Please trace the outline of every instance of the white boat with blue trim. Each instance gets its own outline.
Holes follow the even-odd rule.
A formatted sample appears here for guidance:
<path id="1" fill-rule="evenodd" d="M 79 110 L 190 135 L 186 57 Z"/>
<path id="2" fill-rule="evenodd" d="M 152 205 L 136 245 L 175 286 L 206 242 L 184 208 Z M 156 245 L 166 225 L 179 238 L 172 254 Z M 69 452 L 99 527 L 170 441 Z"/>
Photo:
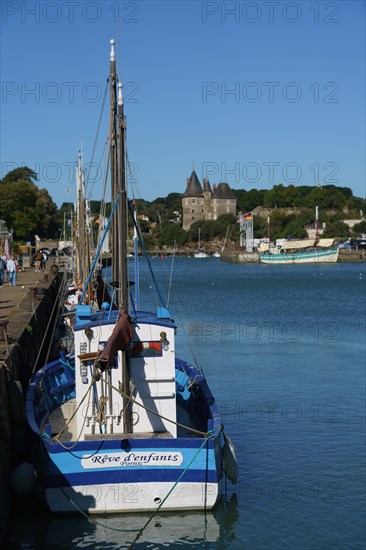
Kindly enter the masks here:
<path id="1" fill-rule="evenodd" d="M 102 276 L 97 252 L 76 311 L 72 328 L 73 350 L 60 356 L 40 369 L 31 379 L 26 398 L 27 419 L 34 437 L 33 458 L 39 486 L 51 510 L 57 512 L 110 513 L 167 510 L 201 510 L 213 508 L 222 493 L 225 475 L 235 483 L 238 475 L 234 448 L 224 433 L 218 408 L 201 369 L 177 357 L 175 346 L 176 327 L 157 287 L 160 304 L 154 313 L 140 310 L 138 269 L 135 273 L 135 299 L 131 293 L 132 284 L 128 271 L 127 250 L 127 217 L 129 210 L 143 251 L 144 247 L 131 203 L 127 198 L 125 179 L 125 121 L 123 108 L 122 85 L 116 83 L 114 42 L 111 41 L 110 68 L 111 105 L 110 140 L 111 174 L 119 174 L 117 183 L 112 179 L 112 211 L 105 231 L 112 243 L 112 283 L 108 284 Z M 149 257 L 145 257 L 154 280 Z"/>
<path id="2" fill-rule="evenodd" d="M 339 247 L 334 245 L 334 239 L 324 238 L 319 238 L 319 211 L 318 206 L 315 206 L 315 234 L 314 238 L 302 239 L 297 240 L 293 239 L 284 240 L 280 246 L 271 248 L 270 243 L 262 243 L 260 247 L 259 253 L 260 262 L 267 264 L 307 264 L 330 263 L 335 263 L 338 261 Z"/>
<path id="3" fill-rule="evenodd" d="M 268 264 L 304 264 L 327 263 L 336 263 L 338 260 L 339 250 L 338 246 L 334 246 L 334 239 L 308 239 L 306 240 L 290 240 L 283 242 L 280 248 L 269 251 L 267 245 L 267 250 L 260 253 L 260 262 Z"/>

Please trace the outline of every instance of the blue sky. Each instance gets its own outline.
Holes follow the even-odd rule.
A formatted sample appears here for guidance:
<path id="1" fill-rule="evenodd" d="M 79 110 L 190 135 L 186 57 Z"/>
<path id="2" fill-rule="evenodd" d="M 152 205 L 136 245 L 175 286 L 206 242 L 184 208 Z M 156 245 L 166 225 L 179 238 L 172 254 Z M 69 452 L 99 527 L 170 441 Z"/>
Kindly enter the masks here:
<path id="1" fill-rule="evenodd" d="M 13 168 L 25 164 L 39 173 L 39 185 L 46 188 L 57 205 L 75 199 L 74 165 L 81 143 L 86 167 L 90 163 L 109 65 L 109 39 L 115 37 L 118 71 L 125 86 L 125 109 L 128 127 L 128 149 L 135 183 L 131 192 L 148 200 L 174 192 L 184 192 L 187 178 L 194 167 L 200 179 L 206 175 L 212 184 L 227 181 L 233 189 L 267 189 L 278 183 L 301 185 L 332 184 L 351 187 L 356 196 L 365 196 L 365 2 L 351 0 L 334 2 L 230 1 L 136 1 L 107 1 L 2 2 L 1 69 L 1 178 Z M 91 199 L 101 199 L 102 176 L 89 168 Z M 107 114 L 106 110 L 93 162 L 100 162 L 107 131 Z"/>

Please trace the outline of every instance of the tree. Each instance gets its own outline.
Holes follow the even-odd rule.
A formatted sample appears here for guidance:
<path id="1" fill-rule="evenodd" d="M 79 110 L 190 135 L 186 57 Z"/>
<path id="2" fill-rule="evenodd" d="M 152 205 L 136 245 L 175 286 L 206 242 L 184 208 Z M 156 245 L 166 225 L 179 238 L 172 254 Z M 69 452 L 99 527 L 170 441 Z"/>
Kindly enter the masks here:
<path id="1" fill-rule="evenodd" d="M 285 188 L 284 189 L 282 193 L 282 199 L 284 206 L 289 207 L 297 207 L 301 206 L 301 195 L 299 189 L 293 185 L 290 185 Z"/>
<path id="2" fill-rule="evenodd" d="M 201 229 L 203 224 L 203 220 L 199 220 L 191 224 L 190 229 L 189 227 L 187 234 L 188 236 L 188 240 L 194 242 L 198 242 L 199 229 Z"/>
<path id="3" fill-rule="evenodd" d="M 346 224 L 340 221 L 335 221 L 327 223 L 326 228 L 322 236 L 326 238 L 348 238 L 349 236 L 349 226 Z"/>
<path id="4" fill-rule="evenodd" d="M 237 218 L 232 214 L 224 214 L 220 216 L 219 216 L 217 220 L 213 223 L 215 223 L 215 236 L 222 238 L 224 238 L 225 237 L 228 230 L 228 227 L 232 227 L 239 226 L 237 222 Z"/>
<path id="5" fill-rule="evenodd" d="M 159 245 L 168 245 L 173 246 L 175 243 L 180 246 L 185 244 L 187 240 L 187 233 L 180 227 L 174 223 L 168 223 L 162 230 L 159 241 Z"/>
<path id="6" fill-rule="evenodd" d="M 206 241 L 208 241 L 213 240 L 217 233 L 218 226 L 216 221 L 212 220 L 207 220 L 205 221 L 204 221 L 201 227 L 201 240 Z"/>
<path id="7" fill-rule="evenodd" d="M 14 235 L 17 240 L 33 240 L 35 233 L 42 237 L 53 237 L 57 235 L 58 228 L 55 222 L 57 208 L 46 189 L 39 189 L 32 181 L 32 179 L 37 179 L 37 175 L 27 167 L 23 167 L 12 171 L 5 176 L 1 183 L 0 204 L 0 217 L 4 219 L 8 227 L 14 229 Z"/>
<path id="8" fill-rule="evenodd" d="M 11 183 L 16 182 L 20 180 L 24 181 L 28 181 L 30 183 L 34 183 L 34 181 L 38 181 L 38 177 L 36 173 L 28 167 L 24 166 L 25 167 L 20 167 L 13 170 L 6 174 L 1 183 Z"/>
<path id="9" fill-rule="evenodd" d="M 175 211 L 173 210 L 182 212 L 182 195 L 179 193 L 171 193 L 166 197 L 165 202 L 166 208 Z"/>
<path id="10" fill-rule="evenodd" d="M 363 215 L 366 211 L 366 199 L 365 199 L 358 197 L 353 197 L 353 196 L 348 199 L 346 203 L 347 207 L 351 210 L 358 210 L 358 215 Z"/>
<path id="11" fill-rule="evenodd" d="M 273 210 L 270 215 L 270 237 L 272 241 L 275 241 L 276 239 L 283 238 L 283 230 L 287 223 L 287 216 L 282 212 L 277 210 Z M 255 233 L 255 236 L 262 237 L 263 235 L 263 231 L 264 227 L 262 221 L 262 234 Z"/>
<path id="12" fill-rule="evenodd" d="M 252 189 L 248 191 L 244 190 L 233 190 L 234 193 L 237 199 L 237 207 L 238 211 L 240 211 L 244 213 L 249 212 L 253 210 L 258 206 L 263 205 L 264 201 L 265 190 Z"/>
<path id="13" fill-rule="evenodd" d="M 293 207 L 297 207 L 301 206 L 302 202 L 302 197 L 300 189 L 294 185 L 290 185 L 286 187 L 281 184 L 275 186 L 270 190 L 266 191 L 264 195 L 264 205 L 268 207 L 276 207 L 280 208 Z"/>
<path id="14" fill-rule="evenodd" d="M 274 186 L 271 190 L 266 191 L 264 197 L 264 206 L 269 207 L 275 208 L 279 208 L 287 206 L 286 202 L 285 193 L 284 195 L 285 188 L 282 183 Z"/>
<path id="15" fill-rule="evenodd" d="M 361 221 L 353 226 L 352 230 L 353 234 L 357 235 L 360 234 L 365 234 L 366 232 L 366 220 L 361 220 Z"/>
<path id="16" fill-rule="evenodd" d="M 307 237 L 307 233 L 303 225 L 296 219 L 291 221 L 287 224 L 286 225 L 283 230 L 283 236 L 286 238 L 298 239 L 302 239 Z"/>

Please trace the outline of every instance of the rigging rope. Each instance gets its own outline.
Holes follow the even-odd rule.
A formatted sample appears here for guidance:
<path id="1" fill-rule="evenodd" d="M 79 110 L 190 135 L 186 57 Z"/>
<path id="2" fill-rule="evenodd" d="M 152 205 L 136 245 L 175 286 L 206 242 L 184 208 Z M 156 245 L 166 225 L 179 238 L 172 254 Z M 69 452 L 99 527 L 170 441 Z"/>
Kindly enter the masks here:
<path id="1" fill-rule="evenodd" d="M 106 423 L 106 418 L 104 408 L 108 401 L 108 397 L 102 394 L 98 401 L 98 405 L 96 414 L 95 415 L 95 420 L 101 425 L 105 425 Z"/>
<path id="2" fill-rule="evenodd" d="M 116 387 L 107 380 L 104 382 L 121 395 L 121 396 L 126 398 L 132 403 L 136 404 L 138 406 L 143 408 L 154 415 L 175 425 L 188 430 L 204 437 L 208 436 L 209 432 L 203 432 L 190 427 L 180 423 L 172 420 L 164 416 L 139 402 L 130 395 L 126 393 L 121 389 Z"/>
<path id="3" fill-rule="evenodd" d="M 65 282 L 61 282 L 59 287 L 55 301 L 48 321 L 47 326 L 42 339 L 35 362 L 33 366 L 32 372 L 30 378 L 31 379 L 35 372 L 40 356 L 42 352 L 45 340 L 48 335 L 49 328 L 52 320 L 54 320 L 54 313 L 57 306 L 60 310 L 61 304 L 60 296 L 63 289 L 64 290 L 66 286 L 67 280 Z M 47 352 L 45 363 L 45 365 L 48 361 L 49 356 L 52 345 L 57 324 L 57 322 L 54 322 L 51 338 L 49 338 L 49 346 Z"/>
<path id="4" fill-rule="evenodd" d="M 131 544 L 128 548 L 133 548 L 134 545 L 141 536 L 146 528 L 158 512 L 185 474 L 195 460 L 198 455 L 203 448 L 206 443 L 210 438 L 214 437 L 214 434 L 211 433 L 203 442 L 185 469 L 174 484 L 152 515 L 142 528 L 140 530 Z"/>
<path id="5" fill-rule="evenodd" d="M 167 308 L 169 307 L 170 297 L 170 293 L 172 285 L 172 281 L 174 264 L 176 247 L 176 242 L 175 240 L 174 244 L 172 256 L 172 260 L 171 267 L 169 283 L 167 301 Z"/>
<path id="6" fill-rule="evenodd" d="M 109 78 L 107 78 L 105 86 L 104 93 L 102 101 L 101 109 L 97 126 L 97 130 L 93 146 L 90 164 L 92 167 L 97 142 L 101 125 L 103 113 L 105 106 L 106 99 L 108 88 Z M 96 179 L 95 177 L 89 193 L 88 196 L 91 197 L 94 185 Z M 89 182 L 88 174 L 87 176 L 85 184 L 85 187 Z"/>

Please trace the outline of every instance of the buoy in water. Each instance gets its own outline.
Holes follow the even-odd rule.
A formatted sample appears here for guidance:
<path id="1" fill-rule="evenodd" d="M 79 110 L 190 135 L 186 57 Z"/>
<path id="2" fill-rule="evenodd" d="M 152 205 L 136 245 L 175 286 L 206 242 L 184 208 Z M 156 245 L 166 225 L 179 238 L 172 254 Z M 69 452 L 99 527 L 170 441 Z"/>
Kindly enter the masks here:
<path id="1" fill-rule="evenodd" d="M 12 489 L 16 494 L 21 495 L 27 495 L 31 493 L 35 488 L 37 482 L 36 473 L 32 464 L 25 462 L 15 468 L 11 473 L 10 480 Z"/>

